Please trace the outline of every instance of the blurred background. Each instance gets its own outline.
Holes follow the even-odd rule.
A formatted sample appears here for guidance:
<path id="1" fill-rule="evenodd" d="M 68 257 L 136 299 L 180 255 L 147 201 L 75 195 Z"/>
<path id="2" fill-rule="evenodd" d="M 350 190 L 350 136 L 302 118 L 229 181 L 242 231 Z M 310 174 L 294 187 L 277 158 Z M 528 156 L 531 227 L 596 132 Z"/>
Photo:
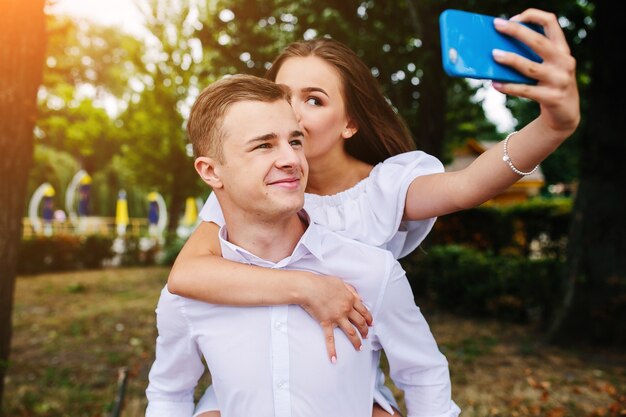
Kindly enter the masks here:
<path id="1" fill-rule="evenodd" d="M 612 2 L 582 0 L 554 1 L 317 0 L 287 1 L 210 0 L 40 0 L 34 1 L 0 0 L 6 12 L 0 21 L 0 232 L 0 358 L 2 409 L 6 416 L 143 416 L 147 375 L 154 353 L 154 307 L 173 260 L 198 221 L 198 212 L 211 190 L 196 175 L 184 124 L 196 95 L 207 85 L 227 74 L 246 73 L 262 76 L 278 53 L 292 41 L 330 35 L 351 47 L 371 69 L 392 105 L 406 119 L 418 148 L 439 157 L 449 170 L 461 169 L 510 132 L 534 119 L 540 111 L 534 102 L 501 96 L 486 83 L 447 77 L 441 67 L 438 16 L 444 9 L 455 8 L 508 18 L 532 6 L 556 13 L 576 60 L 583 118 L 580 128 L 538 170 L 481 207 L 440 218 L 424 246 L 403 260 L 417 299 L 452 367 L 453 395 L 467 416 L 626 416 L 626 332 L 625 226 L 623 212 L 626 187 L 622 170 L 625 151 L 623 90 L 618 66 L 605 58 L 616 51 L 625 31 Z M 207 376 L 198 391 L 211 381 Z"/>

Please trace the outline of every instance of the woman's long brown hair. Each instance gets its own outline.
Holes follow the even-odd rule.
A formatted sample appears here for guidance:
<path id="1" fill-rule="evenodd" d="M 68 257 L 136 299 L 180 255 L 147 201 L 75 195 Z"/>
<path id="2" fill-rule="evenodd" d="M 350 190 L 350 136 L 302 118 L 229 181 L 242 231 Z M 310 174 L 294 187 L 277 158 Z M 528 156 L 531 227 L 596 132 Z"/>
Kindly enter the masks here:
<path id="1" fill-rule="evenodd" d="M 279 69 L 286 60 L 292 57 L 300 57 L 315 56 L 322 59 L 334 67 L 340 75 L 342 82 L 347 115 L 358 125 L 358 132 L 346 142 L 346 151 L 355 158 L 373 165 L 386 159 L 391 156 L 415 149 L 413 140 L 406 124 L 395 112 L 382 93 L 379 84 L 363 61 L 349 48 L 340 42 L 329 38 L 300 41 L 290 44 L 275 60 L 266 74 L 266 78 L 275 81 Z"/>

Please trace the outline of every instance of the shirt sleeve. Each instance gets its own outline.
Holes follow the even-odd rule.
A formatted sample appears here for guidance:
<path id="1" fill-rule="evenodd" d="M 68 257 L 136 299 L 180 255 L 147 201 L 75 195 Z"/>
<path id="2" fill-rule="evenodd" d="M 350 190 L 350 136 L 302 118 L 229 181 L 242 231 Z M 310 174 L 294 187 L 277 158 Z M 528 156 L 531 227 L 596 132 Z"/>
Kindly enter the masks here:
<path id="1" fill-rule="evenodd" d="M 212 222 L 216 224 L 222 228 L 225 224 L 224 216 L 215 193 L 211 193 L 208 198 L 201 210 L 199 216 L 203 221 L 208 222 Z"/>
<path id="2" fill-rule="evenodd" d="M 170 293 L 165 286 L 162 292 L 157 308 L 157 323 L 158 335 L 156 343 L 156 357 L 149 374 L 149 382 L 146 392 L 148 403 L 146 411 L 146 417 L 191 417 L 194 412 L 194 390 L 198 380 L 203 374 L 205 369 L 201 358 L 201 354 L 191 335 L 189 323 L 183 314 L 182 305 L 183 299 Z"/>
<path id="3" fill-rule="evenodd" d="M 371 188 L 368 192 L 370 203 L 376 209 L 378 222 L 383 226 L 383 233 L 390 231 L 390 235 L 385 237 L 387 243 L 382 247 L 393 253 L 395 258 L 399 259 L 407 255 L 417 248 L 431 230 L 437 217 L 416 221 L 402 221 L 408 189 L 414 179 L 421 176 L 444 172 L 443 164 L 433 156 L 421 151 L 414 151 L 397 155 L 386 160 L 372 172 Z"/>
<path id="4" fill-rule="evenodd" d="M 425 319 L 415 304 L 411 288 L 403 270 L 397 262 L 393 262 L 391 274 L 386 286 L 385 293 L 375 315 L 374 336 L 372 340 L 372 348 L 383 348 L 390 364 L 390 376 L 398 388 L 403 390 L 408 413 L 408 417 L 457 417 L 461 411 L 451 399 L 451 384 L 447 360 L 440 351 Z"/>

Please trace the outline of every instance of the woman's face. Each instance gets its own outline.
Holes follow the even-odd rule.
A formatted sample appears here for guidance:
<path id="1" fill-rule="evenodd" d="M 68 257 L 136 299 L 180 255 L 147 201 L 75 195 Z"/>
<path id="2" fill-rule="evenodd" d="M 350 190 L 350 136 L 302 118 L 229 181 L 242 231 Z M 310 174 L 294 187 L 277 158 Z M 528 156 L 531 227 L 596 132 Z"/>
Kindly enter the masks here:
<path id="1" fill-rule="evenodd" d="M 344 140 L 352 136 L 355 132 L 345 110 L 342 81 L 336 69 L 320 58 L 313 56 L 306 57 L 292 57 L 284 61 L 277 74 L 275 82 L 290 87 L 292 94 L 292 106 L 308 140 L 305 149 L 306 156 L 311 165 L 324 158 L 330 158 L 338 152 L 344 153 Z"/>

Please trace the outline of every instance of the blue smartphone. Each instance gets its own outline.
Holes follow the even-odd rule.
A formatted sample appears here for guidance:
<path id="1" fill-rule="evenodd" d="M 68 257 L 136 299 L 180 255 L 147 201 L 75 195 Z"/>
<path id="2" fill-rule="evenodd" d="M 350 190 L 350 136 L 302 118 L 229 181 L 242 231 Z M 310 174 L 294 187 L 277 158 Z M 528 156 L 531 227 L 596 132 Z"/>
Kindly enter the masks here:
<path id="1" fill-rule="evenodd" d="M 508 66 L 497 63 L 493 58 L 492 54 L 493 48 L 516 53 L 536 62 L 542 62 L 541 58 L 530 48 L 516 39 L 496 31 L 493 24 L 494 17 L 475 13 L 452 9 L 447 9 L 439 17 L 443 67 L 448 76 L 481 79 L 489 79 L 502 82 L 536 84 L 536 80 L 529 78 Z M 543 30 L 540 26 L 521 23 L 527 26 L 543 34 Z"/>

